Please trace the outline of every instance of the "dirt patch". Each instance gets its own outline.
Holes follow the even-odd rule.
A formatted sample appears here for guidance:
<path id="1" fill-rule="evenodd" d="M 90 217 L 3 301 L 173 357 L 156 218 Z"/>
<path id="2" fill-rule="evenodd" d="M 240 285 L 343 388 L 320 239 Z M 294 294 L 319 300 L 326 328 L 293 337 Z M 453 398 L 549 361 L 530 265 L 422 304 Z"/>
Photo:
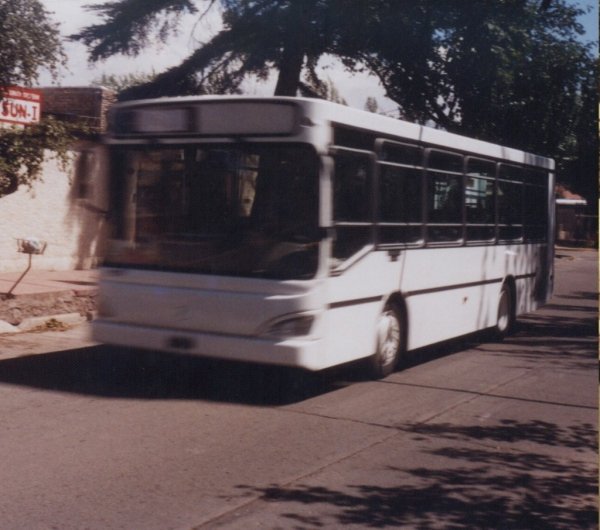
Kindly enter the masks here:
<path id="1" fill-rule="evenodd" d="M 31 295 L 20 295 L 10 299 L 0 299 L 0 320 L 3 320 L 13 325 L 17 325 L 28 317 L 47 316 L 69 313 L 79 313 L 82 315 L 90 315 L 96 308 L 97 292 L 90 292 L 83 294 L 72 291 L 67 291 L 58 293 L 50 293 Z"/>

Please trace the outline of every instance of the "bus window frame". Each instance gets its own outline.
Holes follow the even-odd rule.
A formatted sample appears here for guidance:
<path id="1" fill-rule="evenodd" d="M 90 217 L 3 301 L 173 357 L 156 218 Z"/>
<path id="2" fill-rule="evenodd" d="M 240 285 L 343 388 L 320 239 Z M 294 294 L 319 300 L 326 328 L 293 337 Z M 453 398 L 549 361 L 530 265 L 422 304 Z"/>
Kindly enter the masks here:
<path id="1" fill-rule="evenodd" d="M 352 254 L 344 258 L 340 258 L 340 263 L 334 266 L 331 271 L 332 274 L 339 274 L 349 267 L 375 247 L 376 237 L 376 195 L 375 190 L 378 189 L 378 177 L 375 153 L 372 151 L 336 145 L 329 146 L 328 155 L 332 161 L 330 176 L 331 196 L 331 202 L 329 206 L 331 213 L 331 227 L 336 238 L 338 228 L 370 228 L 369 240 L 359 248 Z M 336 157 L 341 155 L 351 155 L 363 157 L 368 160 L 368 169 L 367 180 L 370 176 L 371 182 L 369 190 L 370 196 L 368 200 L 369 204 L 368 221 L 340 221 L 336 219 L 335 203 L 336 199 L 336 176 L 335 171 Z M 337 259 L 333 254 L 333 243 L 331 257 Z"/>
<path id="2" fill-rule="evenodd" d="M 372 226 L 372 240 L 375 250 L 399 250 L 417 248 L 430 248 L 472 246 L 488 246 L 500 244 L 520 244 L 530 242 L 546 242 L 548 237 L 531 237 L 526 234 L 525 195 L 526 190 L 534 187 L 540 190 L 547 188 L 548 171 L 544 168 L 500 160 L 421 144 L 420 142 L 398 141 L 386 138 L 376 138 L 374 142 L 375 152 L 364 149 L 335 145 L 330 147 L 329 154 L 333 157 L 339 153 L 353 153 L 366 156 L 371 159 L 372 183 L 370 194 L 371 220 L 361 222 L 335 221 L 333 204 L 331 205 L 331 227 Z M 380 200 L 381 175 L 383 166 L 413 169 L 421 172 L 422 185 L 421 192 L 421 214 L 419 222 L 405 222 L 383 221 Z M 430 173 L 459 177 L 462 188 L 461 221 L 456 223 L 436 222 L 429 222 L 429 199 Z M 466 195 L 469 163 L 474 160 L 487 164 L 493 169 L 493 175 L 476 177 L 492 183 L 494 196 L 493 201 L 493 221 L 486 223 L 469 223 L 467 217 Z M 501 181 L 520 186 L 521 192 L 521 206 L 518 216 L 518 222 L 513 224 L 500 223 L 499 189 Z M 382 152 L 386 145 L 415 148 L 421 152 L 421 166 L 382 159 Z M 410 242 L 381 242 L 381 229 L 389 227 L 419 227 L 420 235 L 418 240 Z M 431 167 L 429 162 L 431 153 L 439 153 L 462 159 L 462 172 Z M 457 228 L 460 232 L 460 237 L 455 240 L 440 241 L 432 240 L 429 233 L 430 227 Z M 494 236 L 486 239 L 469 238 L 468 227 L 481 227 L 490 229 Z M 520 237 L 510 238 L 501 238 L 502 227 L 516 227 Z M 513 178 L 501 178 L 501 166 L 513 168 L 518 175 Z M 527 176 L 532 170 L 540 177 L 535 181 L 530 181 Z M 538 231 L 542 232 L 542 224 L 534 225 Z M 333 203 L 334 190 L 331 194 Z"/>
<path id="3" fill-rule="evenodd" d="M 423 188 L 425 209 L 424 213 L 425 233 L 425 245 L 432 248 L 445 247 L 456 247 L 465 246 L 466 240 L 465 233 L 466 229 L 465 188 L 465 164 L 466 154 L 455 151 L 428 146 L 424 150 L 424 172 L 425 184 Z M 461 187 L 461 203 L 460 222 L 455 223 L 439 222 L 441 223 L 430 222 L 429 194 L 430 180 L 430 173 L 456 176 L 460 177 Z M 430 160 L 432 152 L 458 157 L 462 160 L 460 172 L 430 167 Z M 456 239 L 444 241 L 440 241 L 432 240 L 430 236 L 430 227 L 449 228 L 459 228 L 460 232 L 460 236 Z"/>
<path id="4" fill-rule="evenodd" d="M 547 195 L 548 189 L 547 183 L 551 177 L 550 171 L 545 168 L 534 166 L 526 166 L 524 169 L 523 189 L 524 193 L 524 197 L 530 196 L 535 199 L 543 197 Z M 548 228 L 547 223 L 529 223 L 530 219 L 526 213 L 527 210 L 524 199 L 523 204 L 523 239 L 525 243 L 545 243 L 548 239 Z M 541 204 L 543 209 L 542 211 L 543 215 L 537 220 L 546 221 L 549 217 L 547 196 L 546 200 Z M 531 235 L 531 230 L 537 228 L 540 232 L 541 236 Z M 531 174 L 536 174 L 536 178 L 531 178 Z M 530 194 L 528 190 L 536 190 Z M 544 192 L 539 194 L 540 190 Z"/>
<path id="5" fill-rule="evenodd" d="M 491 159 L 466 154 L 464 162 L 465 182 L 465 242 L 466 246 L 474 246 L 495 245 L 498 241 L 498 176 L 498 169 L 499 163 Z M 471 177 L 468 172 L 469 168 L 469 163 L 474 160 L 493 166 L 494 170 L 492 176 L 479 176 L 474 178 L 479 178 L 484 179 L 493 183 L 493 223 L 469 223 L 467 217 L 466 197 L 467 179 Z M 491 226 L 493 229 L 493 237 L 486 239 L 470 239 L 468 236 L 468 227 L 481 227 L 485 228 Z"/>
<path id="6" fill-rule="evenodd" d="M 497 162 L 496 179 L 496 207 L 497 217 L 496 221 L 497 239 L 497 243 L 502 244 L 521 244 L 525 242 L 524 232 L 525 228 L 524 219 L 525 199 L 524 195 L 525 189 L 525 174 L 527 166 L 524 164 L 516 164 L 504 161 Z M 501 212 L 500 203 L 500 183 L 502 182 L 520 186 L 520 203 L 519 222 L 515 224 L 501 222 L 500 216 Z M 520 228 L 519 237 L 511 238 L 505 238 L 501 237 L 501 229 L 515 227 Z M 504 167 L 516 169 L 518 173 L 521 173 L 521 178 L 503 178 L 502 171 Z"/>
<path id="7" fill-rule="evenodd" d="M 375 143 L 376 169 L 376 181 L 377 187 L 375 191 L 377 207 L 375 211 L 376 235 L 376 249 L 387 250 L 400 250 L 410 248 L 421 248 L 425 246 L 425 235 L 426 231 L 425 214 L 425 205 L 426 199 L 425 188 L 426 184 L 425 177 L 425 148 L 418 143 L 396 141 L 385 138 L 376 138 Z M 421 185 L 419 201 L 420 201 L 420 222 L 404 222 L 382 221 L 382 214 L 379 202 L 380 195 L 381 171 L 382 166 L 398 167 L 416 170 L 420 172 Z M 380 243 L 380 227 L 419 227 L 419 239 L 413 242 L 406 242 Z M 416 165 L 393 161 L 383 160 L 382 155 L 386 144 L 394 146 L 414 148 L 419 150 L 421 165 Z"/>

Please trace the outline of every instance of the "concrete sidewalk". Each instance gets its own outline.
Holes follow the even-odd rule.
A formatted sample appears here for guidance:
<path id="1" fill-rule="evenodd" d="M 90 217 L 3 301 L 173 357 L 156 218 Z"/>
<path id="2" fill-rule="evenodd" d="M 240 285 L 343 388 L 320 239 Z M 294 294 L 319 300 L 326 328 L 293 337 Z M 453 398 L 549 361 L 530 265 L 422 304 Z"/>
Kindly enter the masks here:
<path id="1" fill-rule="evenodd" d="M 91 319 L 94 313 L 97 292 L 98 270 L 48 271 L 30 270 L 21 278 L 24 272 L 14 272 L 0 273 L 0 333 L 10 333 L 42 328 L 49 325 L 56 326 L 70 326 Z"/>
<path id="2" fill-rule="evenodd" d="M 16 297 L 27 295 L 47 293 L 56 293 L 66 291 L 91 292 L 97 290 L 98 270 L 92 270 L 50 271 L 30 270 L 14 288 L 11 294 Z M 9 292 L 22 274 L 22 272 L 8 272 L 4 273 L 0 273 L 0 296 Z"/>

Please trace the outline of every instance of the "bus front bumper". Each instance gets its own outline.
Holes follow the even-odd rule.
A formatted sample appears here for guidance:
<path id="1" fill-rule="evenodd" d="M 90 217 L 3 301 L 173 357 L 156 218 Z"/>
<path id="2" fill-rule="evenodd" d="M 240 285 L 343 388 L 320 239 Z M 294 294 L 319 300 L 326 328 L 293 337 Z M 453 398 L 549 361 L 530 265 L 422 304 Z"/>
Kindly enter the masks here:
<path id="1" fill-rule="evenodd" d="M 288 339 L 268 339 L 256 337 L 245 337 L 204 333 L 185 330 L 149 327 L 118 323 L 99 319 L 92 322 L 92 336 L 95 341 L 111 345 L 169 352 L 229 360 L 296 367 L 317 371 L 328 367 L 327 357 L 323 351 L 323 341 L 319 339 L 292 338 Z"/>

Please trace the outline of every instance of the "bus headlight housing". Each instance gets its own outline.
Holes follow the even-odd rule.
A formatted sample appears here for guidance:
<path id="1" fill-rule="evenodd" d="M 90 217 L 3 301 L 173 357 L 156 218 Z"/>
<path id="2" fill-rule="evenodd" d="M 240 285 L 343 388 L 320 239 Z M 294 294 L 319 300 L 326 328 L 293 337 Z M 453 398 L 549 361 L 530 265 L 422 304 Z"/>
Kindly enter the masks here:
<path id="1" fill-rule="evenodd" d="M 97 305 L 97 313 L 98 317 L 103 318 L 111 318 L 116 316 L 116 313 L 113 308 L 109 301 L 104 296 L 100 295 Z"/>
<path id="2" fill-rule="evenodd" d="M 296 315 L 289 315 L 268 323 L 261 334 L 262 336 L 274 338 L 281 338 L 304 337 L 310 335 L 315 319 L 315 314 L 298 314 Z"/>

